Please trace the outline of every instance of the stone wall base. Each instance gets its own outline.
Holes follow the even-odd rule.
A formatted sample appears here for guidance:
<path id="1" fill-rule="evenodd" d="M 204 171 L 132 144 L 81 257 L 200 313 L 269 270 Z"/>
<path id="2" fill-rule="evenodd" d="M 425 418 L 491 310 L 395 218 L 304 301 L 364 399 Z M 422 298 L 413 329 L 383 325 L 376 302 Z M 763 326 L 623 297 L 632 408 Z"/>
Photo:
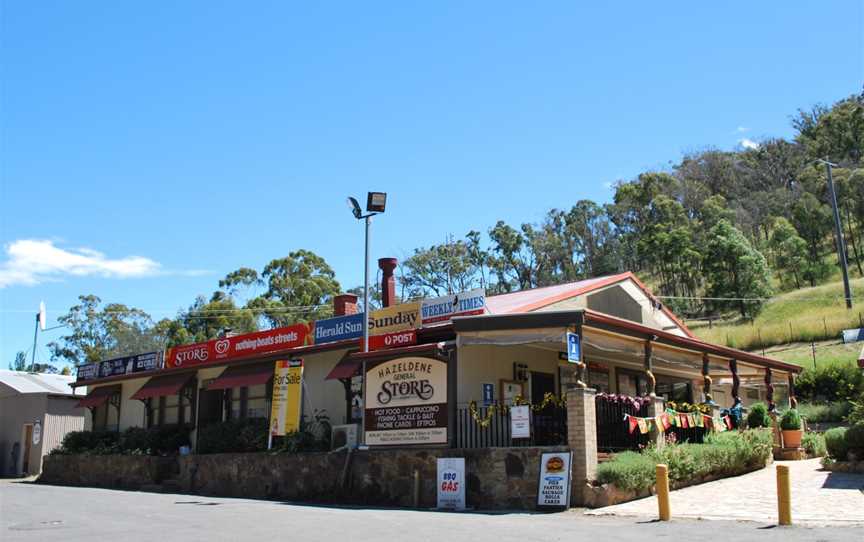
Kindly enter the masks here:
<path id="1" fill-rule="evenodd" d="M 536 506 L 540 461 L 542 452 L 567 450 L 561 447 L 454 449 L 404 449 L 326 453 L 280 454 L 263 453 L 194 455 L 172 458 L 138 456 L 47 456 L 39 483 L 131 489 L 158 490 L 212 496 L 254 498 L 300 502 L 381 506 L 413 507 L 415 471 L 419 474 L 419 508 L 431 508 L 437 505 L 437 457 L 464 457 L 466 461 L 466 505 L 476 509 L 534 510 Z"/>

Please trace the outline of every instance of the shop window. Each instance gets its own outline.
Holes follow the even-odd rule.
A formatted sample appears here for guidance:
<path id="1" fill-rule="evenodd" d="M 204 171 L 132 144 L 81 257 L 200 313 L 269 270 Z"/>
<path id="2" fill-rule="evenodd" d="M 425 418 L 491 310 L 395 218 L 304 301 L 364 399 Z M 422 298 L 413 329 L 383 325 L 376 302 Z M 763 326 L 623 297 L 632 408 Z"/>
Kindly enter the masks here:
<path id="1" fill-rule="evenodd" d="M 596 389 L 598 393 L 608 393 L 610 390 L 610 375 L 608 371 L 605 371 L 589 368 L 588 375 L 588 387 L 591 388 Z"/>
<path id="2" fill-rule="evenodd" d="M 115 394 L 106 402 L 98 406 L 91 409 L 91 413 L 92 427 L 94 431 L 119 431 L 119 412 L 120 398 L 119 394 Z"/>
<path id="3" fill-rule="evenodd" d="M 226 415 L 227 419 L 239 419 L 268 418 L 270 413 L 270 406 L 272 386 L 267 384 L 254 385 L 256 386 L 236 388 L 226 390 Z"/>
<path id="4" fill-rule="evenodd" d="M 195 417 L 195 404 L 194 400 L 197 383 L 193 380 L 178 393 L 179 394 L 147 399 L 146 406 L 148 427 L 168 425 L 194 425 Z"/>

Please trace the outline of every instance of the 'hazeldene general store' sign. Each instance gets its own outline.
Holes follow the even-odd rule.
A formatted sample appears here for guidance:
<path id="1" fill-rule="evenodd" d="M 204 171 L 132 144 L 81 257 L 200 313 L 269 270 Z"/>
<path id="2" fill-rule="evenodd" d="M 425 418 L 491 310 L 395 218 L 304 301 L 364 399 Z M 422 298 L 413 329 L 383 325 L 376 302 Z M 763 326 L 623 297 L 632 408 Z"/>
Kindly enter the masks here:
<path id="1" fill-rule="evenodd" d="M 405 357 L 383 362 L 367 369 L 366 375 L 365 428 L 366 444 L 374 446 L 387 445 L 408 445 L 445 444 L 447 440 L 447 364 L 440 360 L 422 357 Z"/>

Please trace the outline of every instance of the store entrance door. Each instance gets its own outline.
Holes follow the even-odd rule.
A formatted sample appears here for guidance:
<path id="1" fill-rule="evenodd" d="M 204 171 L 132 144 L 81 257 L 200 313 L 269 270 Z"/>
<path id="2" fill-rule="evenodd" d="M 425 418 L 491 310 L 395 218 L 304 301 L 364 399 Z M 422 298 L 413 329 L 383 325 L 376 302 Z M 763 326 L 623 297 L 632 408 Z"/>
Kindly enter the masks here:
<path id="1" fill-rule="evenodd" d="M 24 475 L 28 475 L 30 466 L 29 464 L 31 451 L 33 432 L 33 424 L 26 424 L 24 427 L 24 435 L 23 458 L 22 471 Z"/>

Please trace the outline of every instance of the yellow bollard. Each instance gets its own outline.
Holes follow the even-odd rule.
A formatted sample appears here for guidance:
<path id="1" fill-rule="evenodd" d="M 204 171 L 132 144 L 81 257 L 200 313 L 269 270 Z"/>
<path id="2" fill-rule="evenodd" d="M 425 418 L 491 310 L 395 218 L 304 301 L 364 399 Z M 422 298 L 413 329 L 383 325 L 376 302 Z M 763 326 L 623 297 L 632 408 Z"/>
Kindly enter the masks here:
<path id="1" fill-rule="evenodd" d="M 778 509 L 778 525 L 792 525 L 791 508 L 791 499 L 790 482 L 789 467 L 785 465 L 777 465 L 776 470 Z"/>
<path id="2" fill-rule="evenodd" d="M 664 464 L 658 464 L 656 467 L 656 485 L 659 513 L 659 519 L 662 521 L 669 521 L 671 516 L 669 498 L 669 487 L 668 466 Z"/>

